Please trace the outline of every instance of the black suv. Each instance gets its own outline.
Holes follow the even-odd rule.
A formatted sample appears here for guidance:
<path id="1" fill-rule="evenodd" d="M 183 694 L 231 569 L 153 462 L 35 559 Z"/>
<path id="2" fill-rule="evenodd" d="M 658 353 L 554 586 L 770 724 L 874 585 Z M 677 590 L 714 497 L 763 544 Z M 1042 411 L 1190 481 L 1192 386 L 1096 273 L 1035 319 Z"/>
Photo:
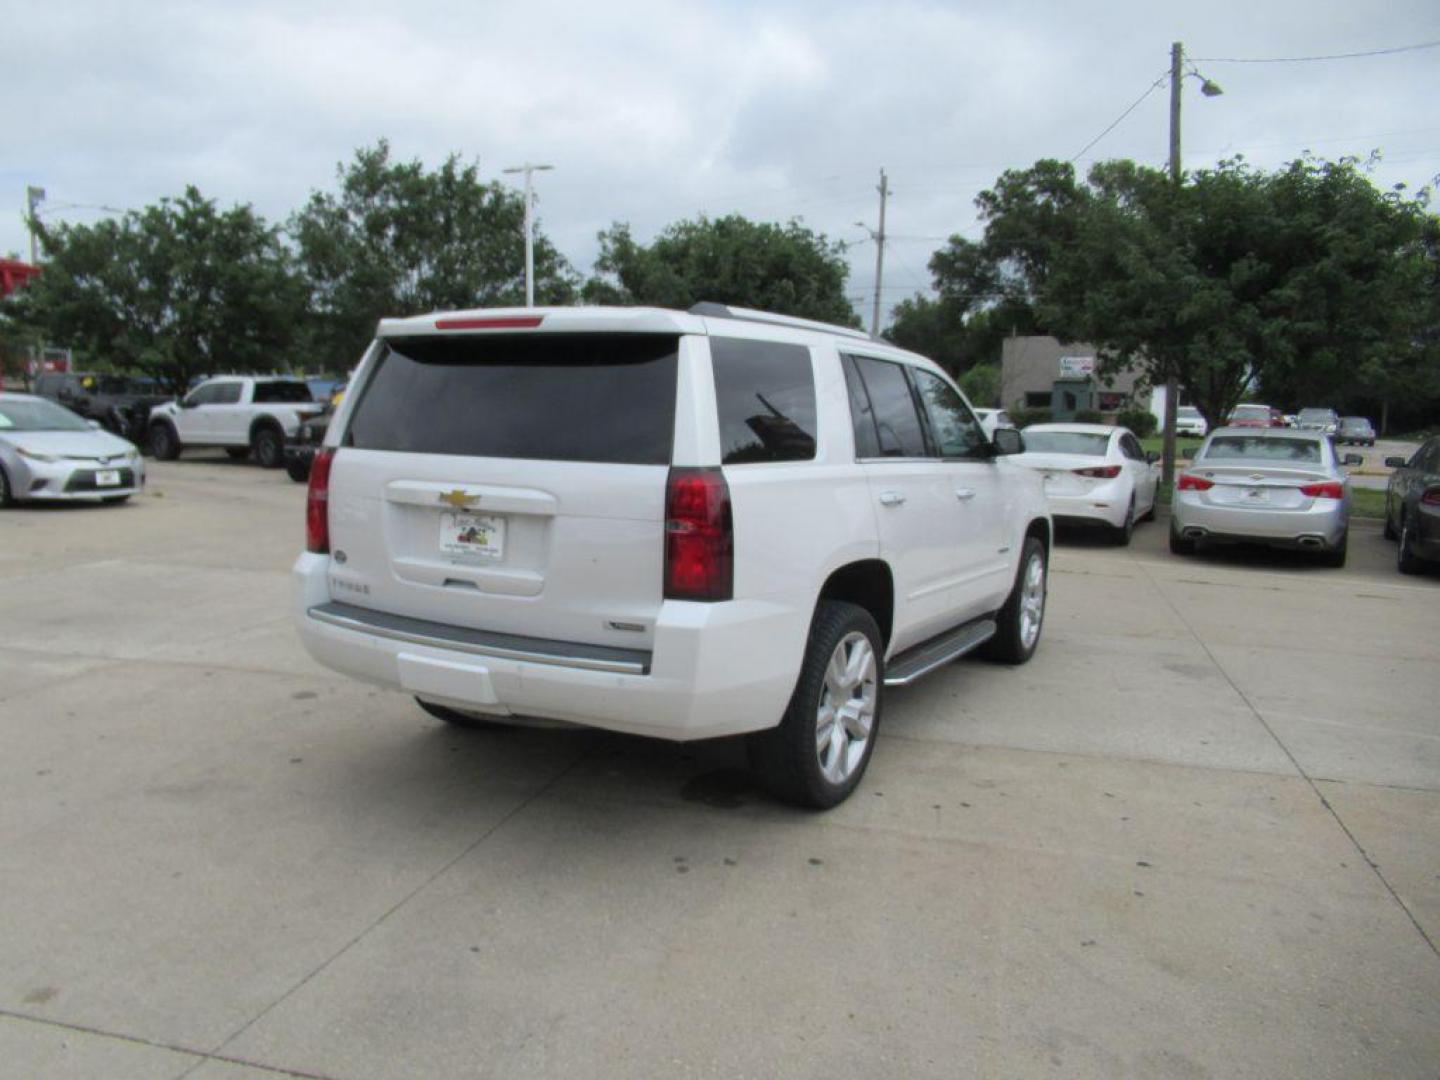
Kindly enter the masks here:
<path id="1" fill-rule="evenodd" d="M 33 393 L 55 401 L 85 418 L 97 421 L 106 429 L 140 446 L 144 447 L 151 406 L 170 400 L 152 380 L 146 377 L 111 373 L 47 372 L 36 376 Z"/>

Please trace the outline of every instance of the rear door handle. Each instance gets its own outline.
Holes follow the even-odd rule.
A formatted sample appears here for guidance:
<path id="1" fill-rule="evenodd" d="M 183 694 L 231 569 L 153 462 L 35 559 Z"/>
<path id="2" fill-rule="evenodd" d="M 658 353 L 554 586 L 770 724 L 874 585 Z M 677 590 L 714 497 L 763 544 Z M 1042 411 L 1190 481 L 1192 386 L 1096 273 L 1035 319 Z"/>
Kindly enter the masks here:
<path id="1" fill-rule="evenodd" d="M 896 506 L 901 505 L 907 500 L 903 493 L 896 491 L 885 491 L 879 496 L 879 500 L 882 505 L 891 506 Z"/>
<path id="2" fill-rule="evenodd" d="M 976 494 L 975 490 L 966 488 L 956 488 L 955 493 L 957 498 L 962 501 L 967 501 L 973 498 Z"/>

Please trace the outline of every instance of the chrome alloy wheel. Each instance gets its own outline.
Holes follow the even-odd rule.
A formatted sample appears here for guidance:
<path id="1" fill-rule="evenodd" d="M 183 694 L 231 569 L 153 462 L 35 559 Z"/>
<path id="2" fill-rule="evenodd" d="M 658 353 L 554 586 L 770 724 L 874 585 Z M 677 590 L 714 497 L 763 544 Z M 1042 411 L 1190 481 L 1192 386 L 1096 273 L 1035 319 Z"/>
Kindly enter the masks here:
<path id="1" fill-rule="evenodd" d="M 837 644 L 826 669 L 817 715 L 816 747 L 821 773 L 830 784 L 843 784 L 863 761 L 873 728 L 878 694 L 877 660 L 869 638 L 863 633 L 851 631 Z"/>
<path id="2" fill-rule="evenodd" d="M 1022 644 L 1027 651 L 1034 646 L 1039 636 L 1044 613 L 1046 584 L 1044 558 L 1037 552 L 1028 561 L 1021 587 L 1019 622 L 1019 631 Z"/>

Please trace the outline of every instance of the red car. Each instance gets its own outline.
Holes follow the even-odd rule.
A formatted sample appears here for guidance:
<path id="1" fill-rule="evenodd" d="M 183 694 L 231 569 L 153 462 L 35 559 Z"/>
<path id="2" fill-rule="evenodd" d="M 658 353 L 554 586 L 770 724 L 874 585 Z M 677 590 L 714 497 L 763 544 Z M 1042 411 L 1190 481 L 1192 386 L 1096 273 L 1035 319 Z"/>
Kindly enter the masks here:
<path id="1" fill-rule="evenodd" d="M 1285 427 L 1283 412 L 1279 409 L 1257 404 L 1243 404 L 1236 407 L 1232 412 L 1229 419 L 1229 427 L 1251 427 L 1256 428 Z"/>

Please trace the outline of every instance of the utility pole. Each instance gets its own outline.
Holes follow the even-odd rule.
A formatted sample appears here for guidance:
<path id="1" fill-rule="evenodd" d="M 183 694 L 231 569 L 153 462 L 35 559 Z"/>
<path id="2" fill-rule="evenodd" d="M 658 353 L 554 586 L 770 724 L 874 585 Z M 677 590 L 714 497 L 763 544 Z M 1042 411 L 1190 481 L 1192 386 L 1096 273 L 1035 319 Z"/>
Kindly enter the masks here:
<path id="1" fill-rule="evenodd" d="M 888 179 L 883 167 L 880 171 L 880 182 L 877 189 L 880 195 L 879 226 L 876 241 L 877 252 L 875 289 L 872 315 L 871 336 L 878 337 L 879 331 L 885 238 L 886 205 L 888 196 Z"/>
<path id="2" fill-rule="evenodd" d="M 38 251 L 36 221 L 36 217 L 39 205 L 46 197 L 45 189 L 28 184 L 26 190 L 27 206 L 27 223 L 30 241 L 30 259 L 31 265 L 38 265 Z"/>
<path id="3" fill-rule="evenodd" d="M 1172 185 L 1177 192 L 1181 184 L 1181 135 L 1180 131 L 1183 48 L 1182 43 L 1176 42 L 1172 44 L 1171 57 L 1169 153 L 1169 168 Z M 1161 483 L 1169 488 L 1174 482 L 1176 458 L 1176 431 L 1179 388 L 1175 368 L 1175 359 L 1173 355 L 1166 359 L 1167 376 L 1164 403 Z"/>
<path id="4" fill-rule="evenodd" d="M 878 337 L 879 329 L 885 235 L 885 227 L 886 205 L 889 192 L 887 175 L 882 167 L 880 171 L 880 183 L 877 188 L 880 195 L 879 226 L 878 230 L 871 228 L 863 222 L 855 222 L 856 226 L 865 230 L 876 244 L 877 249 L 875 282 L 871 329 L 871 337 Z"/>
<path id="5" fill-rule="evenodd" d="M 553 165 L 527 163 L 521 166 L 507 168 L 502 171 L 506 174 L 523 173 L 525 178 L 524 209 L 525 269 L 526 307 L 534 307 L 534 294 L 533 241 L 534 237 L 533 216 L 534 193 L 533 188 L 533 173 L 539 171 L 548 171 L 554 169 Z"/>

